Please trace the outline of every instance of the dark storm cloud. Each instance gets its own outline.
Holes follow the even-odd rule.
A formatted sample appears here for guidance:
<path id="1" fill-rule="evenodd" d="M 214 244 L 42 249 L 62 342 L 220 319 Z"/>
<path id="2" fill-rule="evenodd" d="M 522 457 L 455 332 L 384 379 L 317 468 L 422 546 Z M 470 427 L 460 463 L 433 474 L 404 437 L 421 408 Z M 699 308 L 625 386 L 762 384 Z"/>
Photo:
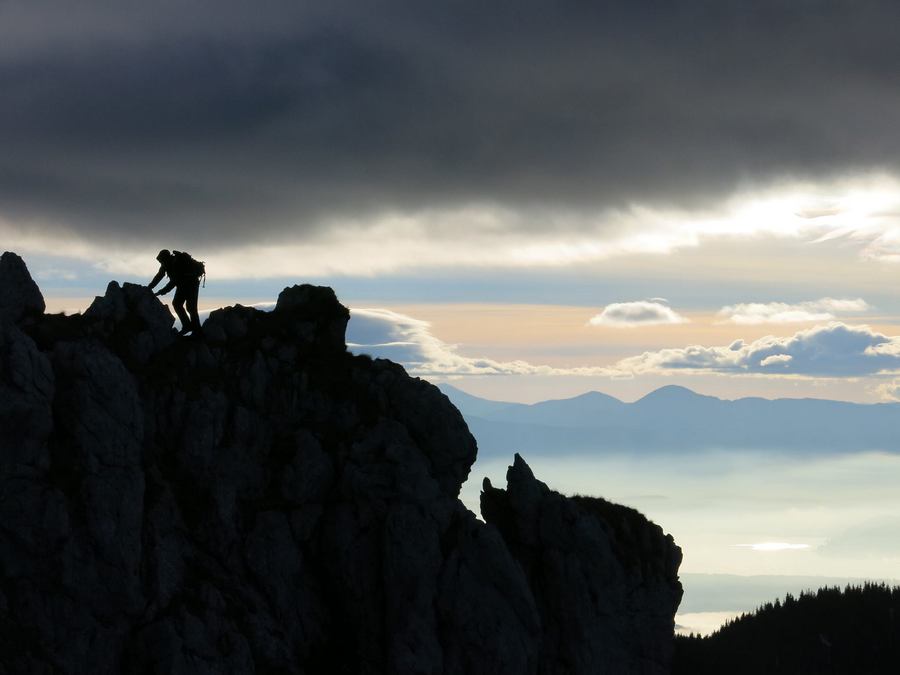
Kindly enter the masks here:
<path id="1" fill-rule="evenodd" d="M 828 177 L 865 169 L 896 169 L 900 139 L 894 128 L 900 107 L 900 46 L 895 35 L 900 6 L 889 2 L 741 2 L 503 3 L 339 2 L 295 3 L 105 2 L 86 0 L 77 3 L 0 1 L 0 216 L 21 223 L 54 221 L 106 236 L 180 235 L 199 240 L 277 239 L 284 231 L 311 233 L 333 216 L 487 202 L 517 208 L 593 210 L 636 203 L 695 205 L 749 183 L 764 183 L 782 177 Z"/>

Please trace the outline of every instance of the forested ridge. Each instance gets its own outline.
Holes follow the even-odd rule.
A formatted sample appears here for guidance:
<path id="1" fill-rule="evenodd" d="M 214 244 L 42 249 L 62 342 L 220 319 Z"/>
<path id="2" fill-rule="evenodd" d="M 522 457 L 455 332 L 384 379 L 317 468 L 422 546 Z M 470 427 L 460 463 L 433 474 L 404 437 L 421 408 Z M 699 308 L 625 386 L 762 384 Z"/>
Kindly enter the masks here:
<path id="1" fill-rule="evenodd" d="M 788 594 L 784 599 L 763 605 L 754 612 L 736 618 L 708 637 L 681 636 L 676 639 L 676 652 L 673 673 L 699 675 L 706 673 L 800 673 L 871 674 L 900 672 L 900 587 L 876 583 L 867 583 L 861 586 L 831 587 L 801 593 L 798 598 Z"/>

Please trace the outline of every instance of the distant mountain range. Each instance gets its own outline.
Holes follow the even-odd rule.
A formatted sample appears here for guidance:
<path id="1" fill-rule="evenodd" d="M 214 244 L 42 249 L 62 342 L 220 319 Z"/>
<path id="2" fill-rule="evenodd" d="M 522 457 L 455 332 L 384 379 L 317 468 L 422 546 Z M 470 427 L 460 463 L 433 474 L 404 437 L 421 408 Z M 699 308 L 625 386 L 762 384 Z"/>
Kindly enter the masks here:
<path id="1" fill-rule="evenodd" d="M 531 405 L 482 399 L 442 383 L 440 388 L 463 414 L 479 444 L 481 457 L 497 455 L 508 456 L 515 450 L 530 455 L 545 453 L 611 453 L 625 451 L 655 452 L 730 449 L 820 453 L 871 451 L 900 451 L 900 403 L 864 404 L 815 399 L 781 399 L 745 398 L 732 401 L 698 394 L 681 386 L 665 386 L 630 404 L 598 392 L 591 392 L 569 399 L 543 401 Z"/>

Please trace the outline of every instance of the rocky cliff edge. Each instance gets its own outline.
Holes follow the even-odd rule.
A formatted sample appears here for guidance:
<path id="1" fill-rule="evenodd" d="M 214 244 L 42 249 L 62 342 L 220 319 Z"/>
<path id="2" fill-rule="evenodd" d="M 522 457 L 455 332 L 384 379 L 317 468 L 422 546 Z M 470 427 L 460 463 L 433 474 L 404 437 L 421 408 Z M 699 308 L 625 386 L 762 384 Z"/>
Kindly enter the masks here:
<path id="1" fill-rule="evenodd" d="M 482 523 L 457 498 L 476 456 L 476 444 L 458 411 L 435 386 L 409 376 L 395 363 L 347 354 L 343 336 L 349 314 L 330 289 L 305 285 L 284 289 L 272 313 L 236 305 L 210 314 L 203 339 L 178 339 L 168 309 L 144 286 L 112 282 L 83 315 L 50 315 L 21 257 L 5 252 L 0 260 L 0 673 L 491 673 L 666 673 L 671 659 L 673 616 L 682 592 L 676 576 L 681 551 L 660 529 L 635 512 L 597 500 L 563 497 L 540 483 L 517 455 L 506 492 L 485 484 Z"/>

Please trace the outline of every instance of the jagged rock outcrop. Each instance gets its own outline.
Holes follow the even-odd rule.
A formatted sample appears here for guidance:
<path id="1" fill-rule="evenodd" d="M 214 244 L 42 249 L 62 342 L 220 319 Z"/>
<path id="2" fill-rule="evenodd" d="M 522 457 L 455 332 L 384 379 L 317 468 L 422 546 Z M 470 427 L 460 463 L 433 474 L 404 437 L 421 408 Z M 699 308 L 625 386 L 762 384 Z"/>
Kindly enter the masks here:
<path id="1" fill-rule="evenodd" d="M 587 672 L 546 641 L 557 641 L 561 623 L 547 595 L 534 592 L 535 570 L 502 522 L 498 528 L 477 520 L 457 498 L 476 455 L 475 442 L 458 412 L 434 386 L 409 376 L 395 363 L 347 354 L 343 334 L 349 315 L 330 289 L 301 285 L 283 290 L 272 313 L 236 305 L 211 313 L 202 339 L 177 339 L 171 314 L 144 286 L 112 283 L 82 316 L 44 315 L 41 296 L 19 257 L 5 254 L 0 269 L 3 316 L 0 325 L 0 673 L 481 673 L 502 674 Z M 625 630 L 644 631 L 630 642 L 661 639 L 663 655 L 671 635 L 658 634 L 639 592 L 629 604 L 616 604 L 611 612 L 634 611 L 636 618 L 620 617 Z M 585 570 L 613 570 L 612 579 L 589 584 L 619 602 L 613 586 L 624 579 L 623 595 L 639 587 L 609 559 Z M 575 560 L 595 549 L 577 544 L 582 528 L 560 521 Z M 582 633 L 591 641 L 620 638 L 588 632 Z M 636 546 L 630 554 L 642 557 L 649 550 Z"/>
<path id="2" fill-rule="evenodd" d="M 21 257 L 11 252 L 4 252 L 0 258 L 0 278 L 3 282 L 0 286 L 0 324 L 12 324 L 26 317 L 41 315 L 45 309 L 44 299 Z"/>
<path id="3" fill-rule="evenodd" d="M 544 626 L 539 660 L 541 672 L 667 674 L 673 654 L 672 619 L 683 594 L 677 573 L 683 555 L 670 536 L 633 509 L 590 497 L 566 498 L 536 479 L 518 453 L 507 474 L 507 490 L 496 489 L 485 478 L 480 507 L 485 520 L 499 529 L 508 546 L 525 571 Z"/>

